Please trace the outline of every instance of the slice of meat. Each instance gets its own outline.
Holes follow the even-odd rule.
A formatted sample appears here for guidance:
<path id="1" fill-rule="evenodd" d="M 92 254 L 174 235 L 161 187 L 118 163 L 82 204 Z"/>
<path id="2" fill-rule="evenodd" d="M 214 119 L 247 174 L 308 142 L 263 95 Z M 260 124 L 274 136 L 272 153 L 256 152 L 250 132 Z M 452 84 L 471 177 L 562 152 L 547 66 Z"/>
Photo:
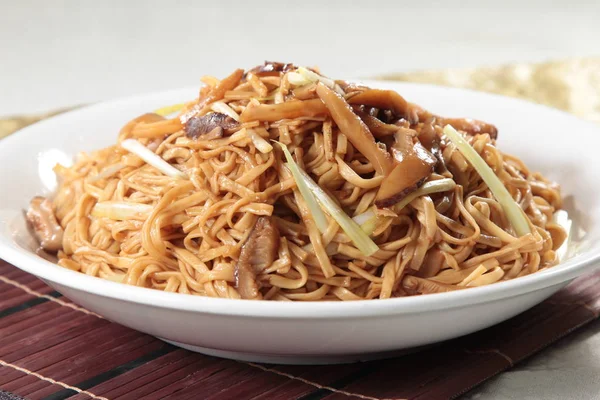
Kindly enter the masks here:
<path id="1" fill-rule="evenodd" d="M 251 69 L 252 70 L 247 71 L 258 76 L 266 76 L 279 75 L 280 71 L 284 73 L 297 68 L 293 64 L 289 63 L 285 63 L 269 61 L 265 61 L 263 65 L 260 65 Z"/>
<path id="2" fill-rule="evenodd" d="M 238 261 L 235 268 L 235 273 L 236 287 L 240 295 L 244 299 L 260 299 L 262 298 L 256 278 L 257 274 L 262 272 L 275 261 L 278 251 L 280 239 L 279 231 L 276 225 L 270 217 L 260 216 L 248 238 L 242 247 Z"/>
<path id="3" fill-rule="evenodd" d="M 36 196 L 31 200 L 29 209 L 26 214 L 27 220 L 30 224 L 38 241 L 43 249 L 50 252 L 56 252 L 62 248 L 63 230 L 57 221 L 53 211 L 51 202 L 46 198 L 40 196 Z"/>
<path id="4" fill-rule="evenodd" d="M 239 127 L 239 123 L 229 116 L 222 113 L 214 112 L 201 116 L 195 116 L 189 119 L 184 126 L 184 129 L 186 136 L 192 139 L 196 139 L 207 140 L 222 137 L 223 130 L 231 129 L 235 129 Z"/>

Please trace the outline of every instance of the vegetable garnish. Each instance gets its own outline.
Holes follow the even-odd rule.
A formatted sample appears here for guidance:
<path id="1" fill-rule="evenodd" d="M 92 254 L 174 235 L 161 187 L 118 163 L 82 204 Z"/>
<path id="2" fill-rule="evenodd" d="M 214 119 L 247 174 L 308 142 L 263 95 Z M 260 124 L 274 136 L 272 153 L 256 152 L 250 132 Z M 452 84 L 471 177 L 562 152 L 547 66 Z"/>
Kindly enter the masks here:
<path id="1" fill-rule="evenodd" d="M 335 83 L 332 79 L 325 77 L 312 71 L 305 67 L 298 67 L 297 72 L 290 72 L 287 74 L 288 80 L 291 84 L 298 86 L 302 86 L 313 83 L 320 82 L 322 83 L 340 95 L 344 95 L 345 94 L 341 87 Z"/>
<path id="2" fill-rule="evenodd" d="M 269 143 L 255 131 L 253 129 L 249 128 L 246 131 L 247 136 L 251 139 L 254 145 L 261 153 L 265 154 L 271 152 L 273 148 L 270 143 Z"/>
<path id="3" fill-rule="evenodd" d="M 490 167 L 468 142 L 450 125 L 446 125 L 442 131 L 458 149 L 474 168 L 484 181 L 500 204 L 516 233 L 519 237 L 531 233 L 528 221 L 523 211 L 520 207 L 514 200 L 504 185 Z"/>
<path id="4" fill-rule="evenodd" d="M 312 179 L 305 171 L 298 169 L 306 184 L 314 194 L 321 205 L 335 221 L 339 224 L 342 229 L 359 250 L 366 256 L 370 256 L 379 250 L 379 248 L 368 235 L 335 201 L 316 183 Z"/>
<path id="5" fill-rule="evenodd" d="M 413 192 L 409 194 L 400 201 L 393 206 L 394 211 L 398 212 L 408 205 L 415 199 L 422 196 L 440 192 L 443 192 L 451 190 L 457 185 L 454 180 L 449 178 L 445 178 L 424 183 L 420 188 Z"/>
<path id="6" fill-rule="evenodd" d="M 147 163 L 151 165 L 166 175 L 175 178 L 187 178 L 186 174 L 169 164 L 159 156 L 143 145 L 138 141 L 134 139 L 126 139 L 121 142 L 121 147 L 138 156 Z"/>
<path id="7" fill-rule="evenodd" d="M 127 166 L 121 163 L 117 163 L 110 166 L 108 167 L 103 170 L 97 175 L 90 178 L 88 182 L 93 183 L 106 178 L 110 177 L 126 167 Z"/>
<path id="8" fill-rule="evenodd" d="M 154 111 L 154 113 L 162 116 L 166 116 L 174 113 L 181 110 L 185 105 L 185 103 L 178 103 L 180 104 L 176 104 L 168 106 L 162 107 Z"/>
<path id="9" fill-rule="evenodd" d="M 327 229 L 328 225 L 327 218 L 318 204 L 314 195 L 309 188 L 306 181 L 301 173 L 301 170 L 293 158 L 287 146 L 280 142 L 275 142 L 280 145 L 287 160 L 287 166 L 291 173 L 302 196 L 308 207 L 319 230 L 323 234 Z"/>
<path id="10" fill-rule="evenodd" d="M 377 215 L 374 208 L 370 208 L 362 214 L 357 215 L 352 218 L 354 222 L 356 222 L 367 235 L 371 235 L 374 232 L 377 225 Z"/>
<path id="11" fill-rule="evenodd" d="M 96 203 L 91 212 L 92 216 L 103 218 L 107 218 L 115 220 L 138 220 L 143 221 L 147 218 L 153 207 L 147 204 L 113 201 L 105 201 Z"/>
<path id="12" fill-rule="evenodd" d="M 303 75 L 297 72 L 289 72 L 287 75 L 288 80 L 290 84 L 297 86 L 304 86 L 314 82 Z"/>
<path id="13" fill-rule="evenodd" d="M 323 233 L 327 230 L 327 220 L 321 206 L 335 220 L 350 239 L 361 252 L 367 256 L 374 254 L 379 248 L 362 228 L 353 220 L 346 213 L 317 183 L 313 181 L 311 177 L 297 165 L 285 144 L 277 142 L 281 146 L 287 161 L 286 165 L 292 174 L 300 192 L 313 216 L 319 230 Z"/>

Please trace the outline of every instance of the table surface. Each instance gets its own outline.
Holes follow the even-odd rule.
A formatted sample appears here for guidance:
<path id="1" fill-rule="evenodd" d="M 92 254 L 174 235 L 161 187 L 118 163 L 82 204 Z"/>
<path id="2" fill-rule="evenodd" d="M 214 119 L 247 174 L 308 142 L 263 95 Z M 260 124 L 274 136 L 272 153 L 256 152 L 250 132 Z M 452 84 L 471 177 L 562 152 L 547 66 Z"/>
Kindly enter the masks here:
<path id="1" fill-rule="evenodd" d="M 402 1 L 357 2 L 304 0 L 291 2 L 230 0 L 224 4 L 184 1 L 171 5 L 164 1 L 111 1 L 95 2 L 65 1 L 0 0 L 0 116 L 39 112 L 131 94 L 197 84 L 201 74 L 221 75 L 236 67 L 257 64 L 266 59 L 293 61 L 298 64 L 319 65 L 325 73 L 337 77 L 366 77 L 399 71 L 469 67 L 598 55 L 600 1 L 567 0 L 456 1 L 430 3 Z M 600 396 L 600 323 L 596 322 L 564 339 L 548 350 L 477 388 L 466 397 L 470 399 L 592 399 Z"/>

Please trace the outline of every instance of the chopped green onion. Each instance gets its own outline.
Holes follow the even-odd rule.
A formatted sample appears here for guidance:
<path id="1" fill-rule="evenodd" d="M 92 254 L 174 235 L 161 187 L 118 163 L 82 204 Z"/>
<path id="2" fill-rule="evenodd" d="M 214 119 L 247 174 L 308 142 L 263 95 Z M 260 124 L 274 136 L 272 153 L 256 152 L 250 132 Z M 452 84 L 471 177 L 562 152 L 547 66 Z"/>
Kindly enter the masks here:
<path id="1" fill-rule="evenodd" d="M 252 129 L 248 128 L 246 131 L 247 136 L 251 139 L 254 145 L 261 153 L 266 154 L 272 151 L 273 147 L 262 137 L 256 132 Z"/>
<path id="2" fill-rule="evenodd" d="M 115 220 L 140 220 L 142 221 L 146 219 L 152 210 L 152 205 L 129 202 L 107 201 L 96 203 L 91 212 L 91 215 L 100 218 L 107 218 Z"/>
<path id="3" fill-rule="evenodd" d="M 293 85 L 298 86 L 303 86 L 314 82 L 309 79 L 308 79 L 303 75 L 297 72 L 289 72 L 287 75 L 288 82 Z"/>
<path id="4" fill-rule="evenodd" d="M 312 82 L 320 82 L 336 92 L 341 95 L 345 95 L 344 94 L 343 90 L 331 79 L 323 76 L 312 71 L 305 67 L 299 67 L 297 70 L 298 73 L 303 76 L 308 80 Z"/>
<path id="5" fill-rule="evenodd" d="M 148 164 L 151 165 L 166 175 L 175 178 L 187 178 L 186 174 L 174 167 L 159 156 L 136 140 L 134 139 L 126 139 L 121 142 L 121 147 L 138 156 Z"/>
<path id="6" fill-rule="evenodd" d="M 297 72 L 308 80 L 312 82 L 317 82 L 319 81 L 331 88 L 333 88 L 333 86 L 334 82 L 330 79 L 323 77 L 320 75 L 312 71 L 305 67 L 300 66 L 302 67 L 298 67 Z"/>
<path id="7" fill-rule="evenodd" d="M 446 125 L 443 130 L 444 133 L 463 155 L 468 160 L 484 181 L 500 204 L 513 228 L 519 237 L 531 232 L 527 218 L 521 208 L 514 200 L 506 188 L 490 167 L 468 142 L 450 125 Z"/>
<path id="8" fill-rule="evenodd" d="M 378 218 L 374 209 L 371 208 L 361 214 L 357 215 L 352 218 L 361 228 L 367 235 L 371 235 L 375 230 L 377 223 Z"/>
<path id="9" fill-rule="evenodd" d="M 378 218 L 374 217 L 369 220 L 360 226 L 363 231 L 368 235 L 372 235 L 377 227 Z"/>
<path id="10" fill-rule="evenodd" d="M 289 150 L 285 144 L 277 142 L 281 146 L 287 161 L 287 165 L 306 204 L 311 213 L 317 227 L 323 234 L 326 231 L 328 226 L 327 218 L 318 204 L 315 197 L 307 185 L 307 184 L 301 173 L 301 170 L 293 158 Z"/>
<path id="11" fill-rule="evenodd" d="M 572 221 L 569 217 L 567 211 L 563 210 L 557 210 L 553 216 L 553 222 L 561 226 L 566 232 L 566 238 L 560 247 L 556 250 L 556 254 L 560 262 L 562 262 L 566 259 L 570 245 L 572 234 Z"/>
<path id="12" fill-rule="evenodd" d="M 422 196 L 431 194 L 435 193 L 448 191 L 453 189 L 456 185 L 455 181 L 449 178 L 442 179 L 431 181 L 425 183 L 419 188 L 405 197 L 399 202 L 394 205 L 393 208 L 395 212 L 399 212 L 401 210 L 409 204 L 415 199 Z"/>
<path id="13" fill-rule="evenodd" d="M 126 167 L 127 166 L 121 163 L 117 163 L 108 167 L 103 170 L 97 175 L 90 178 L 89 180 L 90 184 L 98 181 L 112 176 L 118 172 Z"/>
<path id="14" fill-rule="evenodd" d="M 314 72 L 305 67 L 300 67 L 294 72 L 289 72 L 287 75 L 288 81 L 292 84 L 296 86 L 303 86 L 312 83 L 320 82 L 334 91 L 343 96 L 345 94 L 341 87 L 332 80 Z"/>
<path id="15" fill-rule="evenodd" d="M 379 250 L 379 248 L 368 235 L 361 228 L 353 219 L 349 217 L 343 209 L 316 183 L 312 179 L 305 171 L 298 169 L 305 183 L 315 196 L 321 205 L 338 224 L 358 249 L 367 256 L 370 256 Z"/>

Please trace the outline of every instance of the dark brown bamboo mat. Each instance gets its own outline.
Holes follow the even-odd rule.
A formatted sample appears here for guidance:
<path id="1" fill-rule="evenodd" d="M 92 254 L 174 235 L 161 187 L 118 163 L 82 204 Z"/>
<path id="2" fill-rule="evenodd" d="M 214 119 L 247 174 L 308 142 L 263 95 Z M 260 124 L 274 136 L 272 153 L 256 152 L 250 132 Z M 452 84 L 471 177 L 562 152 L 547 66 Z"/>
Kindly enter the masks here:
<path id="1" fill-rule="evenodd" d="M 87 399 L 300 399 L 304 400 L 331 399 L 439 399 L 456 398 L 482 382 L 530 356 L 572 331 L 597 318 L 600 311 L 600 272 L 580 278 L 548 300 L 510 320 L 480 332 L 456 339 L 422 351 L 388 360 L 333 366 L 281 366 L 240 362 L 201 355 L 177 348 L 152 337 L 110 322 L 78 306 L 36 278 L 0 260 L 0 399 L 11 399 L 11 394 L 32 400 Z"/>

